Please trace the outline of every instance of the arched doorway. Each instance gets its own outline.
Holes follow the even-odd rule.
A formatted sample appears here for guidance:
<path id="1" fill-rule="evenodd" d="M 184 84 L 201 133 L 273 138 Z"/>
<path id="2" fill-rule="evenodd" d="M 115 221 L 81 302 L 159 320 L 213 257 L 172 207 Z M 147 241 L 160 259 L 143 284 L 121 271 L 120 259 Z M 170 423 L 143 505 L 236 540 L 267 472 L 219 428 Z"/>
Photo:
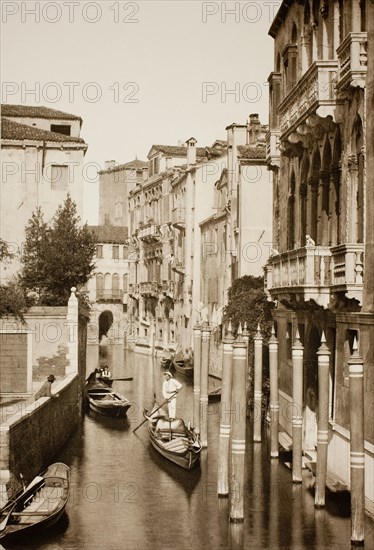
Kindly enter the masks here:
<path id="1" fill-rule="evenodd" d="M 100 314 L 99 319 L 99 342 L 100 342 L 103 336 L 107 336 L 107 334 L 113 323 L 113 315 L 111 311 L 105 311 Z"/>
<path id="2" fill-rule="evenodd" d="M 317 352 L 320 345 L 321 336 L 317 327 L 312 325 L 307 335 L 306 340 L 304 360 L 304 392 L 303 431 L 303 450 L 314 450 L 317 443 L 317 425 L 318 403 L 318 359 Z"/>

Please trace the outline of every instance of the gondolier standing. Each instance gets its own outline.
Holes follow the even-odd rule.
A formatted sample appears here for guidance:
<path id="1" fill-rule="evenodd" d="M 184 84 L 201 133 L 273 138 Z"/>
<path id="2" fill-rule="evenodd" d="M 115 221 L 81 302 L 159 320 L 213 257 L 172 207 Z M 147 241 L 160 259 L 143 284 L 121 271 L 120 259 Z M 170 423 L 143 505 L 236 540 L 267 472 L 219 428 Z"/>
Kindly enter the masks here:
<path id="1" fill-rule="evenodd" d="M 178 381 L 172 377 L 171 371 L 165 371 L 164 374 L 165 379 L 163 385 L 162 392 L 165 399 L 169 399 L 173 394 L 178 392 L 182 388 L 182 384 Z M 176 418 L 176 397 L 173 397 L 168 403 L 168 413 L 171 420 Z"/>

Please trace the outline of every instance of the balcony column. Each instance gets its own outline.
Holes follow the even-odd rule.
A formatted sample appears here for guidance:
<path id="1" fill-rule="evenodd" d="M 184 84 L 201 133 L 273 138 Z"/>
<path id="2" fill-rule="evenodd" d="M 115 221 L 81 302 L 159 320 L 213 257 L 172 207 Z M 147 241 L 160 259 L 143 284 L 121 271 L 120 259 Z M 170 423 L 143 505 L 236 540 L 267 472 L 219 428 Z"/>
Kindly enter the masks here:
<path id="1" fill-rule="evenodd" d="M 327 346 L 324 333 L 322 333 L 321 344 L 317 352 L 318 360 L 318 421 L 317 444 L 317 458 L 316 473 L 315 496 L 315 507 L 321 507 L 325 506 L 325 495 L 328 451 L 328 428 L 329 406 L 329 370 L 330 352 Z"/>
<path id="2" fill-rule="evenodd" d="M 300 340 L 299 331 L 297 330 L 294 344 L 292 348 L 293 382 L 293 401 L 292 424 L 292 446 L 293 450 L 292 473 L 293 482 L 298 483 L 302 483 L 302 432 L 303 410 L 303 353 L 304 349 Z"/>
<path id="3" fill-rule="evenodd" d="M 320 170 L 320 179 L 319 190 L 318 203 L 319 201 L 318 210 L 319 212 L 317 233 L 317 245 L 328 246 L 329 234 L 329 229 L 328 227 L 329 221 L 328 217 L 329 213 L 329 194 L 330 174 L 328 170 Z"/>
<path id="4" fill-rule="evenodd" d="M 195 430 L 196 434 L 200 434 L 200 412 L 201 370 L 201 327 L 198 322 L 193 328 L 194 352 L 194 364 L 193 379 L 194 383 L 193 394 L 193 426 Z"/>
<path id="5" fill-rule="evenodd" d="M 360 0 L 351 0 L 351 32 L 361 32 L 361 15 Z M 351 53 L 352 55 L 352 50 Z"/>
<path id="6" fill-rule="evenodd" d="M 233 350 L 232 345 L 234 342 L 230 320 L 228 327 L 227 333 L 223 340 L 223 353 L 222 376 L 221 399 L 221 413 L 220 424 L 219 445 L 218 468 L 218 496 L 227 496 L 229 492 L 229 459 L 230 441 L 231 419 L 231 403 L 232 381 L 232 372 Z"/>
<path id="7" fill-rule="evenodd" d="M 304 29 L 304 33 L 301 37 L 301 57 L 302 65 L 301 69 L 302 75 L 306 72 L 309 67 L 309 56 L 308 54 L 310 46 L 310 37 L 307 33 L 306 35 Z"/>
<path id="8" fill-rule="evenodd" d="M 260 326 L 258 325 L 256 334 L 254 338 L 254 419 L 253 440 L 256 442 L 261 442 L 262 409 L 262 367 L 263 345 L 263 338 L 260 331 Z"/>
<path id="9" fill-rule="evenodd" d="M 139 296 L 139 318 L 141 319 L 145 318 L 145 299 L 143 296 Z"/>
<path id="10" fill-rule="evenodd" d="M 299 222 L 300 220 L 299 228 L 299 232 L 298 239 L 300 243 L 301 247 L 305 246 L 306 241 L 307 227 L 307 184 L 303 182 L 300 186 L 299 193 L 300 200 L 299 201 Z"/>
<path id="11" fill-rule="evenodd" d="M 365 464 L 364 441 L 364 386 L 363 382 L 364 370 L 363 360 L 358 353 L 357 339 L 354 339 L 353 352 L 348 362 L 349 370 L 350 421 L 350 456 L 351 488 L 351 541 L 354 543 L 362 543 L 364 539 L 365 507 Z"/>
<path id="12" fill-rule="evenodd" d="M 330 170 L 329 203 L 329 246 L 335 246 L 338 244 L 339 230 L 339 211 L 340 207 L 339 202 L 339 195 L 340 173 L 340 169 L 336 166 L 332 166 Z"/>
<path id="13" fill-rule="evenodd" d="M 339 26 L 340 18 L 340 11 L 339 0 L 334 0 L 333 11 L 333 52 L 336 52 L 340 44 L 340 30 Z"/>
<path id="14" fill-rule="evenodd" d="M 271 458 L 278 458 L 279 454 L 278 442 L 279 440 L 279 400 L 278 377 L 278 341 L 275 335 L 274 324 L 271 330 L 271 336 L 269 342 L 269 359 L 270 381 L 270 435 L 271 443 L 270 447 L 271 453 Z"/>
<path id="15" fill-rule="evenodd" d="M 348 195 L 347 199 L 348 207 L 347 218 L 348 216 L 347 233 L 348 231 L 347 240 L 349 243 L 353 243 L 357 242 L 357 200 L 358 178 L 358 162 L 357 155 L 350 155 L 348 158 Z"/>
<path id="16" fill-rule="evenodd" d="M 318 200 L 318 185 L 319 181 L 318 176 L 312 176 L 308 181 L 308 187 L 307 210 L 307 232 L 314 241 L 317 241 L 317 234 Z"/>

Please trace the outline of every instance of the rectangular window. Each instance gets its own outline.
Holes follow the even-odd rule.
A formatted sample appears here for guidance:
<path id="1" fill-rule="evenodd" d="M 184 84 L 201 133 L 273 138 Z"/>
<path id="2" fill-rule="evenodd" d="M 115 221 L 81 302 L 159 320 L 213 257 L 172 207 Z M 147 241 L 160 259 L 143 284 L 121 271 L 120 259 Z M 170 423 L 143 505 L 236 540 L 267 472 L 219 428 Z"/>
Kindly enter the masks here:
<path id="1" fill-rule="evenodd" d="M 154 160 L 154 173 L 155 175 L 159 173 L 159 159 L 157 156 Z"/>
<path id="2" fill-rule="evenodd" d="M 119 258 L 119 246 L 117 245 L 113 245 L 112 248 L 112 259 L 118 260 Z"/>
<path id="3" fill-rule="evenodd" d="M 96 258 L 98 259 L 102 259 L 103 257 L 103 245 L 96 245 Z"/>
<path id="4" fill-rule="evenodd" d="M 55 124 L 51 124 L 51 132 L 53 132 L 69 136 L 71 135 L 71 126 L 69 125 L 63 125 Z"/>
<path id="5" fill-rule="evenodd" d="M 68 166 L 58 165 L 52 165 L 51 168 L 50 178 L 51 184 L 51 190 L 59 190 L 63 191 L 68 189 Z"/>

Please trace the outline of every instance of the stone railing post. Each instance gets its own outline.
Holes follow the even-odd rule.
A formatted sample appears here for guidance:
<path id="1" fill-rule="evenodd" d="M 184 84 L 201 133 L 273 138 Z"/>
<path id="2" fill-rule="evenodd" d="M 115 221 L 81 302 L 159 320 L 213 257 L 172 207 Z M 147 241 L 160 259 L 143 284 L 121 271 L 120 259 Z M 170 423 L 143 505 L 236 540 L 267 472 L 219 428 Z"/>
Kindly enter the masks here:
<path id="1" fill-rule="evenodd" d="M 65 374 L 78 373 L 78 300 L 76 296 L 76 287 L 71 287 L 71 294 L 68 303 L 67 319 L 68 331 L 68 365 Z"/>

